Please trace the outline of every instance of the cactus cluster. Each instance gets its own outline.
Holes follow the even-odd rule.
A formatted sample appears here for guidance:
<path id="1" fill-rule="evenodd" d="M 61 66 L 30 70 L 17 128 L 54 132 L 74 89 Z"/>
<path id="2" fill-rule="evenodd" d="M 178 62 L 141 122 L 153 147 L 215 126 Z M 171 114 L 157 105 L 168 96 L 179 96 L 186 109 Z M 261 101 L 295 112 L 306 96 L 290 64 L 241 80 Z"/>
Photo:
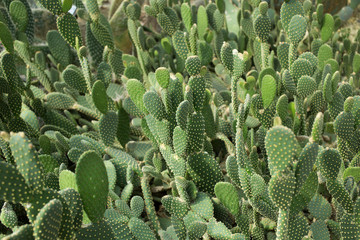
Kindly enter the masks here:
<path id="1" fill-rule="evenodd" d="M 345 10 L 334 16 L 325 12 L 321 0 L 285 0 L 277 13 L 273 1 L 245 0 L 238 1 L 218 0 L 199 4 L 181 0 L 151 0 L 145 3 L 133 0 L 113 1 L 108 16 L 103 14 L 102 1 L 92 0 L 39 0 L 37 4 L 55 16 L 57 29 L 47 32 L 46 39 L 38 39 L 34 33 L 35 22 L 44 20 L 35 16 L 31 3 L 25 0 L 0 0 L 0 236 L 4 239 L 46 239 L 183 240 L 209 239 L 222 240 L 293 240 L 360 239 L 360 29 L 355 39 L 350 39 L 349 30 L 341 27 Z M 122 29 L 132 42 L 132 55 L 120 50 L 115 29 Z"/>

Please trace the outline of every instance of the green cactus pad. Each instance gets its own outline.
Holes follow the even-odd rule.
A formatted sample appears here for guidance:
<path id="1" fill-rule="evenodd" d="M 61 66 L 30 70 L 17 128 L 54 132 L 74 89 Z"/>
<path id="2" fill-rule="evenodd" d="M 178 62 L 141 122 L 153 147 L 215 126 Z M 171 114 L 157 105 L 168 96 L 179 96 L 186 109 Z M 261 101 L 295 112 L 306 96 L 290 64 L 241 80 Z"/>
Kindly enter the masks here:
<path id="1" fill-rule="evenodd" d="M 227 69 L 231 72 L 233 71 L 234 63 L 233 53 L 232 52 L 233 50 L 229 43 L 225 42 L 224 42 L 221 48 L 221 53 L 220 51 L 221 56 L 221 60 L 226 69 Z"/>
<path id="2" fill-rule="evenodd" d="M 61 35 L 68 43 L 68 44 L 74 48 L 76 48 L 76 38 L 78 38 L 79 44 L 81 47 L 82 43 L 82 39 L 79 26 L 77 22 L 75 17 L 69 13 L 67 13 L 60 15 L 57 19 L 57 26 L 59 31 Z"/>
<path id="3" fill-rule="evenodd" d="M 106 114 L 108 110 L 108 102 L 105 85 L 104 84 L 101 80 L 97 80 L 93 85 L 92 90 L 92 99 L 95 106 L 101 113 Z"/>
<path id="4" fill-rule="evenodd" d="M 106 207 L 107 197 L 109 189 L 108 179 L 105 166 L 102 159 L 93 151 L 86 151 L 80 158 L 77 164 L 76 173 L 76 181 L 78 188 L 84 207 L 85 211 L 92 222 L 96 222 L 100 221 L 103 217 Z"/>
<path id="5" fill-rule="evenodd" d="M 332 90 L 332 86 L 331 75 L 332 74 L 328 73 L 325 78 L 324 80 L 323 89 L 323 93 L 324 97 L 327 102 L 331 103 L 333 99 L 333 94 L 334 94 Z"/>
<path id="6" fill-rule="evenodd" d="M 328 104 L 328 108 L 330 115 L 333 119 L 337 119 L 335 118 L 343 111 L 344 107 L 344 100 L 345 100 L 343 96 L 340 92 L 336 92 L 333 97 L 333 101 L 332 102 Z"/>
<path id="7" fill-rule="evenodd" d="M 141 188 L 143 192 L 143 195 L 145 204 L 145 208 L 148 216 L 150 220 L 150 225 L 152 229 L 156 232 L 159 230 L 160 226 L 157 215 L 156 214 L 155 208 L 150 187 L 148 180 L 144 177 L 141 180 Z"/>
<path id="8" fill-rule="evenodd" d="M 193 95 L 193 105 L 196 111 L 201 111 L 203 107 L 205 98 L 205 81 L 204 77 L 200 76 L 191 76 L 188 84 L 190 87 L 192 91 Z"/>
<path id="9" fill-rule="evenodd" d="M 296 182 L 296 177 L 295 179 L 294 173 L 286 169 L 286 170 L 279 172 L 274 176 L 273 175 L 269 183 L 269 193 L 270 197 L 277 207 L 281 208 L 280 209 L 285 211 L 289 209 L 294 194 Z"/>
<path id="10" fill-rule="evenodd" d="M 14 49 L 13 42 L 14 41 L 12 37 L 12 35 L 6 24 L 2 22 L 0 22 L 0 31 L 1 35 L 0 39 L 2 43 L 5 48 L 9 53 L 13 53 Z"/>
<path id="11" fill-rule="evenodd" d="M 69 96 L 65 94 L 56 92 L 54 93 L 50 93 L 46 95 L 45 99 L 48 106 L 54 109 L 69 109 L 75 104 L 75 100 Z"/>
<path id="12" fill-rule="evenodd" d="M 343 139 L 347 141 L 350 141 L 352 137 L 354 130 L 354 124 L 355 120 L 351 112 L 343 112 L 338 115 L 337 116 L 334 122 L 334 126 L 335 132 L 338 137 Z"/>
<path id="13" fill-rule="evenodd" d="M 198 239 L 202 237 L 205 233 L 207 229 L 207 225 L 205 223 L 199 222 L 193 222 L 191 226 L 186 230 L 188 230 L 188 234 L 190 239 Z"/>
<path id="14" fill-rule="evenodd" d="M 278 59 L 279 59 L 281 66 L 284 69 L 288 69 L 289 65 L 289 58 L 288 60 L 289 54 L 289 50 L 290 44 L 288 43 L 280 43 L 277 50 Z"/>
<path id="15" fill-rule="evenodd" d="M 315 195 L 311 201 L 308 206 L 308 208 L 311 214 L 318 220 L 325 220 L 329 218 L 330 218 L 332 209 L 330 203 L 322 196 L 318 194 L 315 194 Z"/>
<path id="16" fill-rule="evenodd" d="M 288 32 L 287 30 L 288 36 L 289 38 L 292 43 L 295 44 L 299 43 L 304 37 L 307 29 L 307 23 L 306 18 L 300 15 L 296 15 L 292 17 L 290 22 L 288 26 Z"/>
<path id="17" fill-rule="evenodd" d="M 62 72 L 62 76 L 65 82 L 70 86 L 77 90 L 81 93 L 86 93 L 88 90 L 86 81 L 84 76 L 80 69 L 74 65 L 68 65 L 64 71 Z"/>
<path id="18" fill-rule="evenodd" d="M 319 239 L 330 240 L 330 234 L 328 229 L 324 221 L 320 220 L 311 224 L 310 229 L 312 231 L 312 235 L 314 239 Z"/>
<path id="19" fill-rule="evenodd" d="M 188 3 L 183 3 L 181 6 L 181 16 L 187 31 L 190 32 L 190 30 L 193 24 L 192 15 L 191 9 Z"/>
<path id="20" fill-rule="evenodd" d="M 13 228 L 18 225 L 18 219 L 16 214 L 12 207 L 9 203 L 5 202 L 1 209 L 0 219 L 2 224 L 8 228 Z"/>
<path id="21" fill-rule="evenodd" d="M 330 193 L 342 207 L 347 213 L 353 213 L 353 205 L 354 205 L 351 199 L 349 194 L 346 190 L 344 186 L 336 180 L 328 179 L 326 184 L 327 188 Z"/>
<path id="22" fill-rule="evenodd" d="M 318 67 L 318 60 L 316 56 L 311 52 L 304 52 L 306 53 L 302 53 L 299 57 L 299 58 L 308 60 L 309 61 L 310 61 L 314 68 L 315 71 Z"/>
<path id="23" fill-rule="evenodd" d="M 11 1 L 9 8 L 9 12 L 17 28 L 22 32 L 26 31 L 26 28 L 28 24 L 28 14 L 27 9 L 24 4 L 20 1 L 13 1 L 12 3 Z"/>
<path id="24" fill-rule="evenodd" d="M 288 97 L 284 94 L 281 96 L 280 96 L 277 102 L 276 107 L 276 111 L 279 116 L 280 117 L 282 121 L 284 121 L 288 115 Z"/>
<path id="25" fill-rule="evenodd" d="M 290 1 L 285 1 L 282 5 L 280 11 L 280 16 L 282 27 L 286 30 L 284 31 L 288 32 L 290 23 L 293 16 L 297 15 L 304 16 L 304 10 L 302 4 L 297 0 L 288 0 Z"/>
<path id="26" fill-rule="evenodd" d="M 199 74 L 200 74 L 201 66 L 201 62 L 198 56 L 191 56 L 186 59 L 185 66 L 187 71 L 191 76 L 195 76 Z"/>
<path id="27" fill-rule="evenodd" d="M 88 240 L 105 239 L 114 240 L 116 239 L 110 225 L 111 224 L 106 221 L 101 221 L 97 223 L 92 223 L 92 224 L 80 229 L 76 234 L 76 239 L 83 240 Z"/>
<path id="28" fill-rule="evenodd" d="M 104 48 L 98 41 L 93 34 L 91 30 L 91 26 L 89 20 L 86 24 L 86 46 L 89 52 L 89 53 L 93 60 L 96 65 L 100 64 L 100 63 L 102 60 L 102 56 L 104 49 Z M 110 56 L 114 56 L 110 52 L 109 56 L 111 58 Z"/>
<path id="29" fill-rule="evenodd" d="M 214 219 L 211 219 L 211 220 L 208 225 L 208 234 L 213 238 L 218 240 L 223 239 L 232 239 L 231 236 L 232 235 L 230 230 L 226 227 L 224 223 L 220 222 L 218 222 Z"/>
<path id="30" fill-rule="evenodd" d="M 144 105 L 147 110 L 153 117 L 159 121 L 160 121 L 164 118 L 166 118 L 166 112 L 165 107 L 160 97 L 157 93 L 153 91 L 149 91 L 144 94 L 143 99 Z"/>
<path id="31" fill-rule="evenodd" d="M 38 158 L 38 156 L 35 150 L 35 147 L 25 135 L 24 133 L 19 133 L 12 136 L 10 140 L 10 147 L 12 151 L 17 167 L 19 171 L 22 175 L 27 183 L 32 189 L 36 190 L 40 190 L 44 187 L 43 180 L 44 176 L 43 175 L 43 168 Z"/>
<path id="32" fill-rule="evenodd" d="M 306 217 L 305 217 L 301 215 L 297 215 L 294 217 L 289 219 L 288 233 L 289 239 L 300 240 L 302 240 L 304 236 L 306 236 L 307 235 L 309 231 L 309 226 Z"/>
<path id="33" fill-rule="evenodd" d="M 295 173 L 295 174 L 297 181 L 297 189 L 298 191 L 301 187 L 306 182 L 308 177 L 312 170 L 315 162 L 318 155 L 318 151 L 319 147 L 317 143 L 310 142 L 305 145 L 305 146 L 300 154 L 296 168 Z"/>
<path id="34" fill-rule="evenodd" d="M 185 153 L 187 145 L 187 138 L 186 131 L 185 131 L 178 126 L 176 127 L 175 128 L 173 134 L 173 144 L 175 152 L 177 155 L 181 156 Z"/>
<path id="35" fill-rule="evenodd" d="M 91 18 L 93 21 L 97 21 L 98 20 L 100 15 L 100 11 L 98 6 L 98 2 L 94 0 L 86 0 L 85 3 L 87 9 L 89 13 Z"/>
<path id="36" fill-rule="evenodd" d="M 246 35 L 247 36 L 251 39 L 255 39 L 256 37 L 255 30 L 254 32 L 253 22 L 250 16 L 249 12 L 245 12 L 244 17 L 245 18 L 241 19 L 241 25 L 243 30 Z"/>
<path id="37" fill-rule="evenodd" d="M 42 208 L 37 216 L 35 221 L 34 224 L 34 238 L 38 240 L 43 239 L 47 240 L 54 239 L 58 238 L 59 228 L 60 230 L 60 224 L 62 219 L 62 215 L 63 209 L 61 202 L 57 199 L 54 199 L 49 202 Z"/>
<path id="38" fill-rule="evenodd" d="M 194 153 L 189 156 L 188 161 L 189 166 L 191 169 L 190 175 L 192 176 L 193 180 L 197 185 L 201 191 L 205 191 L 213 194 L 215 184 L 223 178 L 222 174 L 219 167 L 214 158 L 206 153 Z M 198 168 L 201 166 L 208 166 L 205 168 Z"/>
<path id="39" fill-rule="evenodd" d="M 59 192 L 66 202 L 70 211 L 71 211 L 71 222 L 73 225 L 73 230 L 75 231 L 80 230 L 83 217 L 83 209 L 81 199 L 79 194 L 76 190 L 69 188 L 68 188 Z M 65 230 L 66 232 L 66 229 L 62 229 Z M 62 230 L 61 228 L 60 231 Z"/>
<path id="40" fill-rule="evenodd" d="M 282 78 L 282 82 L 286 90 L 287 90 L 291 93 L 295 95 L 297 94 L 296 89 L 296 87 L 295 82 L 293 78 L 288 70 L 285 70 L 283 73 Z"/>
<path id="41" fill-rule="evenodd" d="M 129 94 L 131 99 L 139 110 L 144 113 L 147 113 L 147 111 L 144 105 L 143 98 L 144 95 L 146 91 L 142 83 L 139 81 L 135 79 L 129 79 L 127 83 L 126 88 Z"/>
<path id="42" fill-rule="evenodd" d="M 218 182 L 215 186 L 214 191 L 216 196 L 222 203 L 234 216 L 238 215 L 240 211 L 240 207 L 239 204 L 240 200 L 236 188 L 233 184 L 225 182 Z"/>
<path id="43" fill-rule="evenodd" d="M 344 214 L 341 219 L 340 222 L 340 226 L 342 239 L 356 239 L 355 235 L 356 236 L 359 236 L 360 234 L 360 228 L 358 224 L 354 221 L 355 219 L 353 214 Z"/>
<path id="44" fill-rule="evenodd" d="M 162 144 L 160 146 L 160 150 L 166 162 L 170 169 L 174 174 L 176 176 L 184 176 L 185 174 L 186 167 L 185 164 L 185 160 L 177 155 L 173 153 L 169 146 Z"/>
<path id="45" fill-rule="evenodd" d="M 156 79 L 159 84 L 162 88 L 167 88 L 169 84 L 170 76 L 169 70 L 163 67 L 161 67 L 157 69 L 155 73 L 156 77 Z"/>
<path id="46" fill-rule="evenodd" d="M 131 218 L 128 225 L 130 229 L 130 230 L 135 237 L 137 239 L 152 240 L 156 240 L 155 234 L 153 232 L 149 227 L 147 224 L 146 224 L 141 220 L 137 218 Z"/>
<path id="47" fill-rule="evenodd" d="M 340 169 L 341 163 L 341 157 L 338 151 L 339 150 L 327 148 L 319 152 L 318 158 L 320 169 L 321 174 L 327 179 L 330 180 L 335 180 L 337 177 Z"/>
<path id="48" fill-rule="evenodd" d="M 130 203 L 132 215 L 135 217 L 140 217 L 144 209 L 144 201 L 142 197 L 138 196 L 133 196 Z"/>
<path id="49" fill-rule="evenodd" d="M 185 60 L 186 59 L 189 52 L 189 50 L 186 43 L 184 32 L 178 30 L 173 33 L 172 38 L 173 45 L 176 52 L 181 58 Z"/>
<path id="50" fill-rule="evenodd" d="M 165 195 L 161 200 L 162 203 L 166 210 L 170 213 L 172 217 L 180 218 L 181 219 L 185 217 L 185 216 L 188 212 L 188 207 L 186 202 L 180 198 L 174 197 L 170 195 Z"/>
<path id="51" fill-rule="evenodd" d="M 157 20 L 162 29 L 170 36 L 174 34 L 177 29 L 177 28 L 171 20 L 166 14 L 162 13 L 161 13 L 157 15 Z"/>
<path id="52" fill-rule="evenodd" d="M 62 12 L 61 2 L 57 1 L 49 0 L 41 0 L 39 1 L 42 6 L 48 10 L 53 14 L 56 15 L 60 15 Z"/>
<path id="53" fill-rule="evenodd" d="M 239 172 L 235 156 L 229 155 L 226 161 L 226 169 L 227 173 L 234 184 L 235 183 L 239 188 L 241 185 L 239 177 Z"/>
<path id="54" fill-rule="evenodd" d="M 107 24 L 106 20 L 101 20 L 106 18 L 102 15 L 99 16 L 101 16 L 100 21 L 96 22 L 92 22 L 90 26 L 91 28 L 91 30 L 94 36 L 101 45 L 105 47 L 106 46 L 110 48 L 112 50 L 114 50 L 114 43 L 113 36 L 111 30 L 106 24 Z M 105 25 L 104 23 L 105 21 Z"/>
<path id="55" fill-rule="evenodd" d="M 333 50 L 332 49 L 329 45 L 325 44 L 323 44 L 319 49 L 318 54 L 319 64 L 318 66 L 321 71 L 324 67 L 327 60 L 332 58 L 333 54 Z"/>
<path id="56" fill-rule="evenodd" d="M 199 6 L 197 14 L 197 18 L 198 34 L 200 39 L 203 40 L 204 40 L 204 36 L 207 28 L 208 28 L 208 18 L 206 10 L 204 6 Z"/>
<path id="57" fill-rule="evenodd" d="M 269 38 L 269 34 L 271 30 L 271 22 L 269 17 L 261 15 L 257 17 L 254 23 L 254 28 L 255 32 L 259 38 L 261 42 L 267 42 L 268 38 Z"/>
<path id="58" fill-rule="evenodd" d="M 317 84 L 313 78 L 309 76 L 303 76 L 298 79 L 297 88 L 297 92 L 300 98 L 305 98 L 309 96 L 315 92 L 317 88 Z"/>
<path id="59" fill-rule="evenodd" d="M 156 126 L 156 132 L 160 139 L 160 142 L 166 144 L 170 145 L 171 143 L 171 136 L 170 127 L 170 123 L 168 120 L 165 120 L 161 121 L 157 121 L 155 122 Z"/>
<path id="60" fill-rule="evenodd" d="M 298 59 L 294 61 L 290 68 L 290 72 L 292 76 L 296 83 L 302 76 L 306 75 L 309 76 L 312 76 L 313 72 L 313 67 L 310 61 L 309 61 L 305 59 Z"/>
<path id="61" fill-rule="evenodd" d="M 332 15 L 327 13 L 327 14 L 324 15 L 324 21 L 321 30 L 321 38 L 324 43 L 326 43 L 331 37 L 334 30 L 335 24 L 334 17 L 333 19 Z"/>
<path id="62" fill-rule="evenodd" d="M 190 116 L 189 121 L 187 127 L 187 141 L 189 149 L 188 148 L 189 153 L 202 151 L 201 150 L 203 146 L 205 130 L 205 123 L 204 118 L 202 114 L 197 112 L 195 112 Z"/>
<path id="63" fill-rule="evenodd" d="M 261 94 L 264 106 L 264 108 L 268 108 L 270 106 L 274 99 L 276 94 L 276 80 L 270 75 L 265 75 L 262 80 L 261 89 L 262 90 L 262 94 Z"/>
<path id="64" fill-rule="evenodd" d="M 110 146 L 114 143 L 116 137 L 117 131 L 118 121 L 118 117 L 116 113 L 112 111 L 110 111 L 104 115 L 102 115 L 99 121 L 99 132 L 102 140 L 105 145 Z"/>
<path id="65" fill-rule="evenodd" d="M 199 192 L 196 197 L 196 198 L 191 205 L 191 210 L 197 214 L 199 216 L 207 220 L 211 219 L 213 217 L 214 213 L 214 207 L 210 198 L 206 193 L 200 192 Z"/>
<path id="66" fill-rule="evenodd" d="M 12 88 L 21 91 L 24 89 L 24 85 L 18 73 L 17 73 L 15 64 L 13 56 L 9 53 L 3 51 L 1 55 L 1 66 L 3 74 L 3 75 L 7 81 L 11 89 Z"/>
<path id="67" fill-rule="evenodd" d="M 284 170 L 293 160 L 293 158 L 297 150 L 297 144 L 294 133 L 289 129 L 283 126 L 275 126 L 269 130 L 266 135 L 265 140 L 265 146 L 267 151 L 269 164 L 270 174 L 274 176 L 276 172 Z"/>

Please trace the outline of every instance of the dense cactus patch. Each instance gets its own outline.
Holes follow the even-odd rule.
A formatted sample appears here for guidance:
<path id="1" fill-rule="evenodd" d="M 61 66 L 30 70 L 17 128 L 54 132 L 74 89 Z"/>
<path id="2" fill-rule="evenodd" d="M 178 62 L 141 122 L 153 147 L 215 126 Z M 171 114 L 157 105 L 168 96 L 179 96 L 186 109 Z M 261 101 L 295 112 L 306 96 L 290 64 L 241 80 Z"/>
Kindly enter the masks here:
<path id="1" fill-rule="evenodd" d="M 38 39 L 34 34 L 35 21 L 46 21 L 32 12 L 33 3 L 25 0 L 0 0 L 0 235 L 4 240 L 19 239 L 52 240 L 56 239 L 183 240 L 209 239 L 222 240 L 308 240 L 360 240 L 360 30 L 354 39 L 342 25 L 358 4 L 354 1 L 336 15 L 324 12 L 322 1 L 298 0 L 284 0 L 278 13 L 273 1 L 247 0 L 235 1 L 223 0 L 196 2 L 179 0 L 113 1 L 108 16 L 101 9 L 102 1 L 92 0 L 39 0 L 37 5 L 56 18 L 57 30 L 48 31 L 45 40 Z M 123 49 L 118 37 L 125 43 L 128 37 L 133 45 Z"/>

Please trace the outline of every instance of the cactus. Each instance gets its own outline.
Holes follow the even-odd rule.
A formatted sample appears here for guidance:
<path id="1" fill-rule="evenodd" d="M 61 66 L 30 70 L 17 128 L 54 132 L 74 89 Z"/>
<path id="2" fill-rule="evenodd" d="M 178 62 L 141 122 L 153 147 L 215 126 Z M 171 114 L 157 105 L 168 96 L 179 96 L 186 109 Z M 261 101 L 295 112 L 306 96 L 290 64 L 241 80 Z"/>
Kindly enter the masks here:
<path id="1" fill-rule="evenodd" d="M 229 6 L 226 1 L 218 0 L 198 5 L 188 1 L 149 0 L 142 13 L 142 3 L 133 1 L 113 2 L 108 17 L 101 13 L 106 6 L 101 1 L 89 0 L 83 2 L 41 0 L 40 4 L 52 14 L 58 29 L 49 31 L 43 40 L 35 36 L 34 26 L 48 24 L 41 10 L 39 15 L 26 0 L 5 1 L 0 8 L 0 37 L 2 44 L 0 56 L 0 184 L 1 220 L 0 235 L 6 239 L 291 239 L 352 239 L 359 230 L 359 138 L 359 58 L 358 35 L 353 39 L 340 23 L 346 16 L 346 9 L 336 15 L 329 15 L 320 2 L 289 0 L 283 1 L 279 15 L 272 1 L 250 0 Z M 118 49 L 119 29 L 131 39 L 132 46 L 123 52 Z M 83 21 L 86 33 L 83 40 L 80 29 Z M 152 19 L 158 23 L 159 28 L 153 28 Z M 73 4 L 77 7 L 73 15 L 70 10 Z"/>
<path id="2" fill-rule="evenodd" d="M 17 227 L 18 221 L 17 216 L 11 205 L 9 203 L 5 202 L 3 206 L 2 205 L 1 213 L 0 217 L 2 224 L 8 228 L 14 228 L 16 225 Z"/>
<path id="3" fill-rule="evenodd" d="M 76 180 L 80 195 L 82 201 L 84 205 L 84 209 L 92 222 L 97 222 L 102 219 L 106 208 L 106 202 L 108 191 L 108 179 L 105 166 L 102 161 L 96 153 L 92 151 L 88 151 L 81 155 L 78 163 L 78 167 L 76 171 Z M 90 172 L 94 173 L 90 175 L 87 174 Z M 87 183 L 92 183 L 90 185 Z"/>
<path id="4" fill-rule="evenodd" d="M 57 238 L 59 233 L 61 218 L 62 220 L 62 211 L 63 213 L 62 205 L 60 201 L 56 199 L 52 199 L 54 200 L 49 201 L 41 210 L 37 216 L 35 221 L 34 224 L 34 235 L 35 239 L 50 239 Z"/>

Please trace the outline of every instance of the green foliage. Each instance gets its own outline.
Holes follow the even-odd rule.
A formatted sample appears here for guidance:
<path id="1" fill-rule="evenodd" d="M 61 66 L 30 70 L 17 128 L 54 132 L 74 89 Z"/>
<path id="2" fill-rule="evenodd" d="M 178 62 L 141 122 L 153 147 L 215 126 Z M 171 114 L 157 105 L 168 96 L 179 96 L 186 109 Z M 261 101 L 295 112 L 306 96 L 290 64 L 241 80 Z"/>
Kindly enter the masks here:
<path id="1" fill-rule="evenodd" d="M 37 239 L 53 239 L 58 237 L 59 230 L 62 217 L 63 208 L 61 203 L 58 199 L 54 199 L 50 201 L 41 209 L 41 210 L 37 216 L 35 221 L 34 224 L 34 238 Z"/>
<path id="2" fill-rule="evenodd" d="M 240 208 L 239 204 L 240 200 L 238 196 L 237 190 L 234 185 L 230 183 L 222 182 L 218 182 L 215 186 L 214 190 L 217 197 L 224 205 L 224 206 L 228 208 L 231 213 L 235 216 L 237 216 L 240 212 Z"/>
<path id="3" fill-rule="evenodd" d="M 156 73 L 156 79 L 159 84 L 162 88 L 167 88 L 169 84 L 170 77 L 170 73 L 169 72 L 166 68 L 162 67 L 157 69 L 155 75 Z"/>
<path id="4" fill-rule="evenodd" d="M 16 214 L 12 207 L 9 203 L 4 203 L 4 204 L 1 209 L 0 220 L 1 218 L 1 223 L 8 228 L 14 228 L 18 223 L 18 219 Z"/>
<path id="5" fill-rule="evenodd" d="M 102 140 L 105 145 L 110 146 L 114 143 L 117 132 L 116 131 L 118 124 L 118 117 L 116 113 L 112 111 L 110 111 L 103 115 L 102 115 L 99 121 L 99 133 Z"/>
<path id="6" fill-rule="evenodd" d="M 223 178 L 222 174 L 219 168 L 214 159 L 209 154 L 205 153 L 194 153 L 189 156 L 188 161 L 189 168 L 191 169 L 190 173 L 195 183 L 201 191 L 205 191 L 211 193 L 214 191 L 215 184 Z"/>
<path id="7" fill-rule="evenodd" d="M 340 169 L 341 163 L 341 157 L 338 151 L 334 149 L 331 149 L 327 148 L 322 150 L 319 154 L 318 158 L 321 174 L 328 179 L 336 179 Z"/>
<path id="8" fill-rule="evenodd" d="M 44 186 L 43 178 L 44 178 L 43 172 L 43 168 L 39 160 L 36 152 L 35 147 L 31 142 L 25 135 L 24 133 L 19 133 L 14 135 L 10 139 L 10 147 L 12 152 L 18 169 L 28 185 L 34 190 L 41 190 Z M 28 170 L 31 169 L 31 172 Z"/>
<path id="9" fill-rule="evenodd" d="M 109 189 L 108 179 L 105 166 L 101 158 L 93 151 L 88 151 L 82 154 L 77 164 L 76 173 L 76 181 L 82 202 L 84 206 L 84 209 L 87 215 L 92 222 L 97 222 L 102 219 L 105 211 L 106 207 L 107 196 Z"/>
<path id="10" fill-rule="evenodd" d="M 57 19 L 57 26 L 60 33 L 64 40 L 68 42 L 68 44 L 74 48 L 76 48 L 76 39 L 78 39 L 80 45 L 82 44 L 82 40 L 79 26 L 74 16 L 68 13 L 64 13 L 66 14 L 60 15 Z"/>
<path id="11" fill-rule="evenodd" d="M 294 44 L 296 44 L 300 42 L 304 37 L 306 32 L 307 24 L 306 20 L 303 16 L 299 15 L 296 15 L 292 17 L 290 22 L 288 26 L 288 32 L 290 41 Z"/>
<path id="12" fill-rule="evenodd" d="M 265 146 L 267 151 L 268 157 L 270 174 L 275 176 L 276 172 L 282 171 L 288 167 L 288 165 L 292 163 L 294 155 L 296 154 L 297 148 L 297 143 L 294 135 L 292 131 L 286 127 L 280 126 L 275 126 L 268 131 L 266 135 L 265 142 Z"/>
<path id="13" fill-rule="evenodd" d="M 262 80 L 261 84 L 262 94 L 262 98 L 264 107 L 267 108 L 270 106 L 274 99 L 276 94 L 276 80 L 270 75 L 265 75 Z"/>
<path id="14" fill-rule="evenodd" d="M 129 94 L 131 99 L 139 110 L 145 113 L 147 113 L 145 106 L 144 107 L 143 97 L 146 91 L 143 85 L 138 80 L 134 79 L 130 79 L 127 83 L 126 88 Z"/>
<path id="15" fill-rule="evenodd" d="M 261 41 L 262 42 L 267 42 L 271 28 L 271 22 L 269 17 L 265 15 L 259 15 L 256 19 L 254 23 L 254 28 L 255 32 Z"/>
<path id="16" fill-rule="evenodd" d="M 143 97 L 143 100 L 145 107 L 152 116 L 156 119 L 160 121 L 164 118 L 166 118 L 166 112 L 165 107 L 161 99 L 157 93 L 150 91 L 146 93 L 145 93 Z"/>
<path id="17" fill-rule="evenodd" d="M 99 80 L 95 82 L 92 88 L 92 98 L 93 102 L 96 107 L 101 113 L 106 114 L 108 110 L 108 102 L 105 85 L 104 84 L 102 81 Z"/>
<path id="18" fill-rule="evenodd" d="M 324 16 L 323 24 L 321 30 L 321 38 L 323 42 L 327 42 L 331 37 L 334 30 L 334 27 L 335 23 L 333 18 L 332 15 L 327 13 Z"/>
<path id="19" fill-rule="evenodd" d="M 188 1 L 150 0 L 147 4 L 134 1 L 112 2 L 108 15 L 101 14 L 107 6 L 96 0 L 76 1 L 39 0 L 44 9 L 32 9 L 26 0 L 3 1 L 0 10 L 0 38 L 2 45 L 0 56 L 0 185 L 1 219 L 0 236 L 6 239 L 200 239 L 354 239 L 359 230 L 359 120 L 360 114 L 359 85 L 359 46 L 346 29 L 341 27 L 339 16 L 326 13 L 326 6 L 312 1 L 285 0 L 278 14 L 272 2 L 256 0 L 233 2 L 218 0 L 198 5 Z M 34 29 L 51 29 L 54 23 L 58 29 L 35 34 Z M 77 6 L 74 13 L 69 12 L 72 5 Z M 124 47 L 128 34 L 131 42 Z M 85 30 L 84 42 L 80 28 Z M 154 28 L 153 19 L 159 26 Z"/>
<path id="20" fill-rule="evenodd" d="M 13 40 L 12 35 L 6 24 L 2 22 L 0 22 L 0 28 L 1 38 L 0 38 L 3 45 L 8 52 L 13 53 L 14 49 L 13 44 Z"/>

